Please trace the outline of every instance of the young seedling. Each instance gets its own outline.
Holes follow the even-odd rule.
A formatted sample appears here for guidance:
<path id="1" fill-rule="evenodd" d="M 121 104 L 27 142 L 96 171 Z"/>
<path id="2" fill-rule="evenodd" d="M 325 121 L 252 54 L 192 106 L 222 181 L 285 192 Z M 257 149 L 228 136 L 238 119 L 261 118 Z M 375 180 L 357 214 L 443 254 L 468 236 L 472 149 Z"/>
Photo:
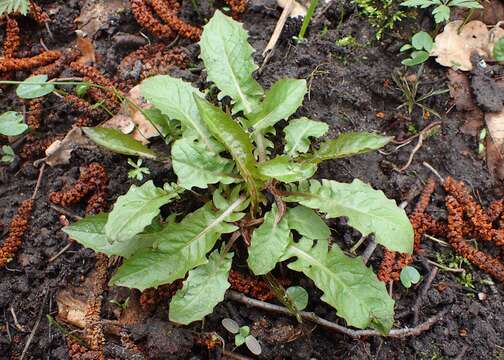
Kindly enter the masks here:
<path id="1" fill-rule="evenodd" d="M 406 59 L 404 59 L 401 63 L 407 66 L 412 66 L 420 64 L 428 60 L 429 54 L 433 47 L 433 38 L 426 32 L 422 31 L 415 34 L 412 38 L 411 44 L 406 44 L 400 48 L 400 52 L 403 52 L 411 50 L 410 57 Z"/>
<path id="2" fill-rule="evenodd" d="M 420 280 L 420 275 L 417 269 L 411 266 L 407 266 L 402 269 L 402 270 L 400 274 L 400 278 L 402 285 L 406 288 L 410 288 L 413 284 L 417 284 Z"/>
<path id="3" fill-rule="evenodd" d="M 14 151 L 11 147 L 7 145 L 3 145 L 2 148 L 2 154 L 3 154 L 0 160 L 1 162 L 12 163 L 14 160 L 15 155 Z"/>
<path id="4" fill-rule="evenodd" d="M 28 128 L 24 121 L 24 118 L 22 114 L 13 111 L 9 111 L 0 115 L 0 135 L 9 136 L 16 136 L 20 135 L 25 132 Z"/>
<path id="5" fill-rule="evenodd" d="M 142 96 L 167 119 L 178 120 L 181 134 L 171 145 L 170 159 L 178 183 L 159 188 L 150 180 L 139 187 L 133 185 L 127 193 L 119 197 L 111 212 L 87 217 L 65 228 L 65 232 L 82 244 L 104 254 L 124 257 L 124 261 L 112 278 L 110 284 L 143 290 L 185 278 L 183 286 L 170 301 L 169 317 L 172 322 L 186 324 L 203 319 L 222 300 L 229 286 L 228 278 L 234 255 L 230 250 L 242 244 L 236 242 L 240 223 L 261 223 L 246 230 L 251 234 L 247 265 L 255 275 L 267 275 L 281 262 L 289 260 L 288 267 L 309 277 L 324 294 L 322 299 L 337 310 L 350 326 L 361 328 L 373 327 L 386 334 L 393 324 L 393 302 L 384 285 L 360 258 L 348 257 L 331 238 L 331 231 L 321 217 L 331 218 L 347 216 L 348 224 L 367 236 L 373 232 L 376 242 L 393 251 L 411 253 L 413 246 L 413 230 L 405 212 L 381 192 L 358 180 L 349 184 L 326 179 L 311 180 L 321 162 L 376 150 L 386 145 L 392 138 L 373 133 L 344 133 L 333 139 L 322 139 L 317 147 L 312 144 L 312 139 L 323 137 L 328 131 L 328 124 L 304 117 L 291 119 L 302 104 L 308 89 L 305 79 L 280 79 L 266 93 L 252 75 L 258 67 L 253 60 L 253 49 L 247 41 L 247 33 L 239 23 L 217 11 L 205 27 L 199 44 L 208 79 L 221 91 L 211 103 L 199 89 L 180 79 L 164 75 L 145 79 L 141 86 Z M 159 155 L 124 134 L 110 136 L 112 128 L 83 128 L 87 135 L 100 145 L 123 154 L 154 158 Z M 160 215 L 160 207 L 179 199 L 180 193 L 196 189 L 209 200 L 190 214 L 173 214 L 164 219 Z M 273 140 L 283 139 L 283 150 L 274 151 Z M 217 100 L 227 97 L 231 101 L 224 104 Z M 282 130 L 279 126 L 283 119 L 288 123 Z"/>
<path id="6" fill-rule="evenodd" d="M 401 3 L 401 6 L 410 7 L 418 7 L 423 9 L 425 8 L 434 7 L 432 10 L 432 14 L 436 23 L 438 24 L 449 20 L 450 16 L 451 8 L 455 7 L 473 9 L 484 8 L 478 1 L 472 0 L 408 0 Z"/>
<path id="7" fill-rule="evenodd" d="M 262 351 L 260 344 L 254 336 L 250 334 L 250 328 L 247 326 L 240 326 L 233 320 L 229 318 L 224 318 L 221 322 L 224 328 L 230 332 L 230 333 L 235 334 L 234 342 L 236 347 L 240 347 L 241 345 L 246 344 L 247 348 L 255 355 L 260 355 Z"/>
<path id="8" fill-rule="evenodd" d="M 150 174 L 150 170 L 146 167 L 142 167 L 143 160 L 140 158 L 138 158 L 136 164 L 132 159 L 128 158 L 128 163 L 133 169 L 128 172 L 128 178 L 135 179 L 139 180 L 137 181 L 142 181 L 144 177 L 144 175 L 148 175 Z"/>
<path id="9" fill-rule="evenodd" d="M 404 76 L 399 76 L 394 75 L 393 79 L 398 88 L 402 92 L 404 101 L 397 109 L 407 107 L 408 113 L 411 116 L 416 105 L 424 112 L 430 113 L 440 118 L 440 115 L 433 109 L 422 103 L 430 97 L 443 94 L 448 92 L 448 89 L 436 90 L 433 89 L 423 95 L 419 95 L 419 87 L 421 83 L 421 77 L 423 74 L 423 65 L 421 65 L 413 79 L 411 80 Z"/>

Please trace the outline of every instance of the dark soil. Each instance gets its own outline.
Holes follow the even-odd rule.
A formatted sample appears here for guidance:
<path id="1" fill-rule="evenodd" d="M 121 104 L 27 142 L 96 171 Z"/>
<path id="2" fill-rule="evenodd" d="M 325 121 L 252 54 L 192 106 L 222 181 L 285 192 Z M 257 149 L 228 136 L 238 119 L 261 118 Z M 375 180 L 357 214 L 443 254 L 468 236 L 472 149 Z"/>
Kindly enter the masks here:
<path id="1" fill-rule="evenodd" d="M 204 322 L 180 329 L 167 321 L 167 299 L 162 299 L 143 324 L 133 330 L 148 359 L 204 359 L 221 357 L 219 350 L 208 351 L 192 341 L 195 333 L 215 331 L 229 343 L 233 340 L 220 324 L 222 318 L 229 317 L 251 326 L 263 346 L 262 359 L 504 359 L 504 340 L 503 289 L 501 283 L 490 288 L 487 275 L 467 264 L 463 264 L 472 279 L 464 281 L 459 273 L 440 271 L 423 300 L 419 315 L 421 322 L 447 308 L 446 317 L 419 336 L 398 340 L 374 337 L 356 340 L 308 323 L 301 325 L 292 319 L 225 301 Z M 424 120 L 418 108 L 411 118 L 403 111 L 395 110 L 402 103 L 401 92 L 395 88 L 391 75 L 403 70 L 396 53 L 402 42 L 398 34 L 405 36 L 411 31 L 405 21 L 402 27 L 379 43 L 374 41 L 374 30 L 351 7 L 346 5 L 345 19 L 339 27 L 339 6 L 332 6 L 314 22 L 304 43 L 295 46 L 291 39 L 299 27 L 299 22 L 290 19 L 285 32 L 269 62 L 258 74 L 258 80 L 267 88 L 276 80 L 284 77 L 307 78 L 310 88 L 309 97 L 296 115 L 322 120 L 330 124 L 331 136 L 350 130 L 378 130 L 403 140 L 411 135 L 411 127 L 422 129 L 435 119 Z M 0 274 L 0 359 L 19 359 L 39 316 L 41 320 L 24 359 L 68 359 L 66 343 L 62 334 L 48 325 L 46 314 L 57 314 L 55 295 L 59 290 L 80 284 L 94 267 L 94 252 L 75 243 L 53 261 L 48 261 L 70 242 L 61 229 L 60 214 L 50 207 L 48 195 L 79 178 L 79 167 L 94 161 L 102 162 L 109 173 L 109 205 L 135 182 L 127 178 L 128 167 L 125 157 L 97 149 L 75 151 L 69 165 L 46 169 L 31 218 L 30 228 L 16 257 Z M 398 202 L 407 201 L 410 212 L 423 184 L 431 174 L 421 163 L 425 160 L 442 173 L 465 181 L 485 205 L 502 195 L 502 186 L 491 181 L 484 161 L 477 154 L 477 139 L 462 134 L 456 112 L 443 116 L 441 130 L 427 138 L 408 169 L 402 173 L 393 170 L 393 163 L 400 167 L 406 163 L 416 141 L 385 156 L 377 152 L 324 164 L 316 176 L 346 182 L 359 177 Z M 75 19 L 79 14 L 82 1 L 37 1 L 51 16 L 52 40 L 45 30 L 28 19 L 21 21 L 24 51 L 35 52 L 40 50 L 39 37 L 52 49 L 69 47 L 74 41 Z M 0 167 L 0 188 L 1 230 L 5 233 L 9 223 L 21 201 L 31 196 L 39 173 L 33 162 L 17 160 L 12 165 Z M 119 33 L 129 33 L 138 38 L 139 28 L 128 9 L 115 17 L 98 34 L 96 41 L 98 64 L 105 73 L 112 78 L 121 59 L 143 42 L 116 45 Z M 250 33 L 250 41 L 257 51 L 256 62 L 261 63 L 260 53 L 267 43 L 280 13 L 272 0 L 255 1 L 241 18 Z M 75 115 L 53 95 L 44 104 L 44 125 L 37 135 L 42 137 L 68 132 Z M 395 283 L 393 295 L 396 301 L 396 327 L 414 327 L 412 307 L 420 294 L 422 283 L 408 290 Z M 331 308 L 320 301 L 320 294 L 307 279 L 300 281 L 310 292 L 309 310 L 332 321 L 343 323 Z M 421 92 L 446 87 L 445 71 L 433 62 L 426 67 Z M 359 234 L 347 227 L 343 219 L 332 223 L 337 241 L 347 249 L 359 239 Z M 438 262 L 450 262 L 454 256 L 450 249 L 426 240 L 424 256 Z M 123 300 L 129 295 L 125 289 L 110 289 L 105 293 L 103 319 L 115 319 L 111 299 Z M 147 162 L 156 185 L 174 179 L 170 169 L 152 162 Z M 10 88 L 2 88 L 1 110 L 21 109 L 21 105 Z M 445 218 L 442 190 L 439 186 L 428 210 L 437 217 Z M 202 86 L 205 73 L 174 69 L 172 73 Z M 443 115 L 450 106 L 450 98 L 445 95 L 432 98 L 427 103 Z M 335 40 L 353 35 L 359 44 L 373 44 L 353 47 L 338 47 Z M 195 197 L 189 196 L 179 206 L 165 210 L 171 212 L 182 211 L 199 204 Z M 424 258 L 417 258 L 414 265 L 425 278 L 432 269 Z M 198 65 L 197 46 L 185 40 L 178 43 L 191 53 L 193 63 Z M 183 15 L 194 22 L 198 21 L 189 4 L 184 1 Z M 377 270 L 381 257 L 381 249 L 376 249 L 370 263 Z M 83 216 L 85 204 L 70 208 L 73 213 Z M 108 337 L 108 350 L 112 353 L 117 339 Z M 203 13 L 208 16 L 212 10 L 204 1 Z M 236 352 L 252 357 L 244 347 Z M 15 76 L 22 80 L 27 74 L 19 73 Z M 15 325 L 13 313 L 21 327 Z"/>

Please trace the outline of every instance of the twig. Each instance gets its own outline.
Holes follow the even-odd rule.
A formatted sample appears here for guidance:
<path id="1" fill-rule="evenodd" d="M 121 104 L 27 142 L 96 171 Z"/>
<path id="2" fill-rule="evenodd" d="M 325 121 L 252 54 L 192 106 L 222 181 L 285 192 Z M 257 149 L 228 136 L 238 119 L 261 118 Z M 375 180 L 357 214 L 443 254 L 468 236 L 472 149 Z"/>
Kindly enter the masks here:
<path id="1" fill-rule="evenodd" d="M 406 144 L 410 142 L 421 134 L 424 134 L 430 130 L 434 127 L 442 124 L 442 122 L 441 121 L 437 121 L 430 124 L 423 129 L 419 132 L 403 140 L 392 140 L 391 143 L 396 144 Z"/>
<path id="2" fill-rule="evenodd" d="M 401 173 L 402 172 L 406 170 L 411 164 L 416 153 L 421 147 L 423 143 L 423 134 L 421 133 L 418 138 L 418 140 L 417 144 L 413 149 L 410 155 L 408 160 L 405 165 L 400 168 L 396 167 L 398 166 L 393 166 L 394 170 Z"/>
<path id="3" fill-rule="evenodd" d="M 16 314 L 12 305 L 11 305 L 9 309 L 10 312 L 13 318 L 14 324 L 17 329 L 22 332 L 26 332 L 26 330 L 23 326 L 19 324 Z"/>
<path id="4" fill-rule="evenodd" d="M 302 318 L 327 328 L 344 334 L 354 338 L 360 338 L 368 336 L 384 336 L 383 334 L 375 330 L 353 330 L 322 318 L 311 312 L 301 311 L 299 313 Z M 246 305 L 256 307 L 268 311 L 279 313 L 290 316 L 293 316 L 291 312 L 285 307 L 250 298 L 238 292 L 231 290 L 227 290 L 226 297 L 231 300 L 242 303 Z M 411 336 L 416 336 L 427 330 L 433 325 L 442 319 L 448 310 L 449 309 L 445 309 L 414 328 L 408 328 L 394 329 L 389 332 L 388 337 L 399 338 Z"/>
<path id="5" fill-rule="evenodd" d="M 295 2 L 294 0 L 289 0 L 284 8 L 280 17 L 278 20 L 272 35 L 265 49 L 262 54 L 264 58 L 263 62 L 261 66 L 261 69 L 266 65 L 277 43 L 283 28 L 294 6 Z"/>
<path id="6" fill-rule="evenodd" d="M 435 168 L 434 168 L 428 163 L 424 161 L 423 164 L 426 167 L 436 175 L 441 182 L 442 183 L 444 183 L 444 179 Z"/>
<path id="7" fill-rule="evenodd" d="M 24 356 L 25 356 L 38 328 L 40 324 L 44 310 L 45 305 L 49 291 L 45 288 L 45 293 L 43 301 L 35 324 L 28 338 L 21 355 L 20 360 L 23 360 Z"/>
<path id="8" fill-rule="evenodd" d="M 438 267 L 433 267 L 430 272 L 423 286 L 419 296 L 417 298 L 414 305 L 412 310 L 414 315 L 414 320 L 413 324 L 417 326 L 419 319 L 419 311 L 427 292 L 431 286 L 433 281 L 436 276 L 438 271 Z"/>
<path id="9" fill-rule="evenodd" d="M 31 199 L 34 200 L 37 194 L 41 184 L 42 178 L 44 172 L 45 166 L 45 162 L 41 167 L 39 171 L 39 175 L 38 176 L 36 185 L 33 193 Z"/>
<path id="10" fill-rule="evenodd" d="M 50 207 L 57 212 L 64 215 L 69 217 L 75 220 L 81 220 L 82 218 L 82 217 L 66 209 L 53 204 L 50 204 Z"/>
<path id="11" fill-rule="evenodd" d="M 252 360 L 252 359 L 237 353 L 231 352 L 224 349 L 223 348 L 222 354 L 224 357 L 225 358 L 229 358 L 237 360 Z"/>
<path id="12" fill-rule="evenodd" d="M 57 259 L 60 256 L 70 248 L 73 244 L 71 241 L 69 244 L 68 244 L 61 250 L 55 255 L 48 260 L 48 263 L 50 263 Z"/>

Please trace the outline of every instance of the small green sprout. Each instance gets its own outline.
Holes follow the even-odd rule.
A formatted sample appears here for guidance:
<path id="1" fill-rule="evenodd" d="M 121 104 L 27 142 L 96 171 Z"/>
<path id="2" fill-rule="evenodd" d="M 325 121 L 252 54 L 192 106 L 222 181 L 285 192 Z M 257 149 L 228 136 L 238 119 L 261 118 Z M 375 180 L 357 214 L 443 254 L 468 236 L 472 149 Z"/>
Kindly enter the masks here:
<path id="1" fill-rule="evenodd" d="M 426 32 L 422 31 L 413 35 L 411 40 L 411 44 L 406 44 L 401 47 L 400 52 L 412 50 L 409 58 L 405 59 L 400 63 L 407 66 L 412 66 L 420 64 L 428 60 L 430 51 L 432 50 L 434 42 L 431 36 Z"/>
<path id="2" fill-rule="evenodd" d="M 250 334 L 250 330 L 249 326 L 239 326 L 237 322 L 229 318 L 224 318 L 221 322 L 224 328 L 231 333 L 235 335 L 235 346 L 238 347 L 245 344 L 250 351 L 255 355 L 260 355 L 262 351 L 261 346 L 257 340 L 254 336 Z"/>
<path id="3" fill-rule="evenodd" d="M 420 280 L 420 275 L 417 269 L 411 266 L 407 266 L 402 269 L 402 270 L 400 274 L 400 278 L 401 282 L 404 287 L 409 288 L 413 285 L 411 284 L 417 284 Z"/>
<path id="4" fill-rule="evenodd" d="M 122 311 L 124 311 L 128 308 L 130 297 L 127 297 L 126 300 L 121 303 L 115 299 L 110 300 L 109 302 L 121 308 Z"/>
<path id="5" fill-rule="evenodd" d="M 3 145 L 2 148 L 2 154 L 3 154 L 0 160 L 2 162 L 8 163 L 12 163 L 14 159 L 15 155 L 14 151 L 13 150 L 10 146 L 6 145 Z"/>
<path id="6" fill-rule="evenodd" d="M 144 174 L 147 175 L 151 174 L 149 168 L 145 167 L 141 167 L 143 162 L 143 160 L 139 158 L 135 164 L 132 159 L 128 158 L 128 164 L 134 168 L 128 172 L 128 178 L 132 179 L 136 178 L 138 181 L 142 181 L 144 177 Z"/>

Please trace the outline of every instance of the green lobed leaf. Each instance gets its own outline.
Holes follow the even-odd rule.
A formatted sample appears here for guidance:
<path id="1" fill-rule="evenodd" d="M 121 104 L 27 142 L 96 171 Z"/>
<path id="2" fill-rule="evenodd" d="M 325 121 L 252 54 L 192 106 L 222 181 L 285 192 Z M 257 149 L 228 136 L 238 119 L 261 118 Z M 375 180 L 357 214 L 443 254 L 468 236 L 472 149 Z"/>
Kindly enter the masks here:
<path id="1" fill-rule="evenodd" d="M 97 215 L 91 215 L 84 218 L 63 228 L 63 231 L 70 236 L 70 238 L 78 242 L 86 248 L 90 248 L 97 252 L 103 253 L 108 256 L 121 256 L 127 258 L 129 257 L 140 249 L 150 247 L 155 240 L 155 234 L 159 226 L 153 226 L 144 233 L 139 234 L 128 241 L 119 241 L 110 243 L 105 233 L 104 227 L 108 219 L 108 213 L 102 213 Z"/>
<path id="2" fill-rule="evenodd" d="M 257 165 L 253 153 L 253 148 L 248 135 L 231 117 L 220 109 L 214 106 L 207 101 L 199 97 L 195 97 L 198 108 L 201 116 L 211 133 L 226 149 L 231 155 L 237 166 L 242 177 L 245 182 L 248 193 L 251 199 L 252 206 L 255 207 L 258 202 L 259 197 L 260 185 L 256 180 L 258 176 Z"/>
<path id="3" fill-rule="evenodd" d="M 177 78 L 166 75 L 159 75 L 144 80 L 141 85 L 141 90 L 143 97 L 171 119 L 179 120 L 185 128 L 190 128 L 194 129 L 199 138 L 206 144 L 209 149 L 212 149 L 209 131 L 200 116 L 193 96 L 203 97 L 203 94 L 189 83 Z"/>
<path id="4" fill-rule="evenodd" d="M 375 133 L 357 132 L 347 132 L 339 135 L 336 139 L 328 140 L 322 143 L 321 144 L 319 149 L 315 151 L 313 155 L 307 157 L 308 161 L 318 163 L 326 160 L 343 158 L 353 155 L 360 154 L 379 149 L 389 143 L 392 139 L 392 137 L 383 136 Z"/>
<path id="5" fill-rule="evenodd" d="M 202 320 L 207 315 L 212 313 L 215 306 L 223 300 L 226 291 L 230 285 L 228 281 L 229 272 L 231 268 L 233 254 L 229 253 L 223 258 L 216 249 L 210 255 L 207 263 L 200 266 L 190 271 L 188 277 L 184 282 L 182 287 L 171 300 L 169 310 L 169 320 L 181 324 L 187 325 L 194 321 Z"/>
<path id="6" fill-rule="evenodd" d="M 415 7 L 424 5 L 428 4 L 429 6 L 432 5 L 432 1 L 428 0 L 408 0 L 403 2 L 399 5 L 409 7 Z"/>
<path id="7" fill-rule="evenodd" d="M 413 247 L 413 228 L 404 210 L 398 207 L 394 201 L 387 198 L 382 191 L 377 191 L 370 186 L 357 179 L 349 184 L 324 179 L 321 181 L 313 180 L 301 182 L 298 186 L 290 185 L 290 189 L 294 194 L 283 198 L 287 202 L 298 202 L 302 205 L 326 213 L 328 219 L 343 216 L 348 217 L 348 224 L 361 232 L 363 236 L 374 234 L 377 242 L 391 250 L 411 254 Z"/>
<path id="8" fill-rule="evenodd" d="M 278 156 L 273 159 L 258 164 L 259 173 L 263 176 L 269 178 L 273 178 L 286 183 L 301 181 L 307 179 L 313 176 L 317 170 L 317 165 L 314 163 L 305 162 L 301 163 L 293 162 L 288 156 L 284 155 L 282 156 Z"/>
<path id="9" fill-rule="evenodd" d="M 315 243 L 311 240 L 303 237 L 298 243 L 292 242 L 288 247 L 282 261 L 294 257 L 298 259 L 287 266 L 291 269 L 302 272 L 311 279 L 324 294 L 321 299 L 335 308 L 339 316 L 345 319 L 348 325 L 363 329 L 371 326 L 385 334 L 389 331 L 393 324 L 394 302 L 387 293 L 384 283 L 379 281 L 371 268 L 366 267 L 360 257 L 354 258 L 347 257 L 338 246 L 334 245 L 330 249 L 327 240 L 320 240 Z"/>
<path id="10" fill-rule="evenodd" d="M 256 228 L 252 234 L 251 244 L 248 249 L 248 258 L 247 262 L 250 268 L 255 275 L 263 275 L 274 269 L 276 264 L 285 251 L 292 236 L 289 227 L 287 220 L 285 216 L 277 223 L 278 209 L 274 203 L 271 210 L 265 214 L 263 224 Z"/>
<path id="11" fill-rule="evenodd" d="M 443 4 L 433 8 L 435 9 L 431 12 L 434 16 L 435 22 L 438 24 L 443 22 L 444 21 L 449 21 L 450 15 L 450 8 Z"/>
<path id="12" fill-rule="evenodd" d="M 504 61 L 504 37 L 501 37 L 496 43 L 493 50 L 493 56 L 495 60 L 500 62 L 503 61 Z"/>
<path id="13" fill-rule="evenodd" d="M 23 81 L 17 88 L 16 91 L 17 96 L 23 99 L 32 99 L 44 96 L 50 94 L 55 88 L 53 84 L 47 82 L 49 76 L 45 75 L 35 75 L 37 76 L 32 76 Z"/>
<path id="14" fill-rule="evenodd" d="M 22 15 L 26 15 L 28 14 L 29 6 L 30 5 L 29 0 L 0 0 L 0 15 L 10 14 L 13 13 L 18 12 L 22 14 Z"/>
<path id="15" fill-rule="evenodd" d="M 213 81 L 221 91 L 219 99 L 225 96 L 230 96 L 234 103 L 233 114 L 242 111 L 247 114 L 253 112 L 258 104 L 258 100 L 263 94 L 262 87 L 252 78 L 252 73 L 258 68 L 252 57 L 254 50 L 247 41 L 248 34 L 243 28 L 242 24 L 225 15 L 221 11 L 217 10 L 212 18 L 205 26 L 199 43 L 201 50 L 200 58 L 204 61 L 207 72 L 208 80 Z"/>
<path id="16" fill-rule="evenodd" d="M 309 298 L 308 293 L 303 287 L 299 286 L 292 286 L 287 289 L 286 290 L 286 294 L 299 312 L 305 309 L 308 304 L 308 302 Z"/>
<path id="17" fill-rule="evenodd" d="M 247 117 L 254 131 L 260 131 L 274 126 L 278 121 L 289 118 L 301 105 L 307 90 L 306 80 L 302 79 L 283 79 L 277 81 L 266 94 L 264 100 L 261 104 L 258 111 L 251 113 Z"/>
<path id="18" fill-rule="evenodd" d="M 301 235 L 315 240 L 322 239 L 320 240 L 328 239 L 331 233 L 329 227 L 315 211 L 302 205 L 291 208 L 287 208 L 285 216 L 286 216 L 290 229 L 295 230 Z"/>
<path id="19" fill-rule="evenodd" d="M 16 136 L 21 134 L 25 132 L 29 127 L 24 123 L 24 118 L 22 114 L 13 111 L 9 111 L 0 115 L 0 134 L 6 136 Z"/>
<path id="20" fill-rule="evenodd" d="M 112 278 L 111 284 L 144 290 L 144 289 L 170 283 L 185 276 L 188 271 L 207 262 L 206 255 L 213 247 L 222 234 L 234 231 L 238 228 L 233 225 L 225 223 L 227 216 L 235 210 L 241 203 L 235 202 L 226 211 L 216 212 L 212 210 L 212 205 L 210 202 L 187 216 L 179 223 L 168 223 L 157 235 L 157 239 L 153 249 L 141 250 L 125 261 Z"/>
<path id="21" fill-rule="evenodd" d="M 416 51 L 410 55 L 412 56 L 412 57 L 401 61 L 402 64 L 408 66 L 414 66 L 422 63 L 428 60 L 429 56 L 429 53 L 425 51 Z"/>
<path id="22" fill-rule="evenodd" d="M 465 8 L 474 9 L 479 8 L 483 8 L 483 7 L 478 1 L 472 0 L 451 0 L 448 5 L 449 6 L 453 6 Z"/>
<path id="23" fill-rule="evenodd" d="M 310 137 L 318 138 L 325 135 L 330 127 L 327 124 L 323 122 L 311 120 L 305 117 L 291 120 L 288 125 L 284 128 L 285 138 L 286 140 L 284 152 L 287 156 L 292 157 L 296 156 L 299 153 L 305 153 L 309 150 L 310 142 Z"/>
<path id="24" fill-rule="evenodd" d="M 417 284 L 420 280 L 420 275 L 417 269 L 411 266 L 406 266 L 401 270 L 400 277 L 401 282 L 405 288 L 410 288 L 412 284 Z"/>
<path id="25" fill-rule="evenodd" d="M 151 179 L 139 187 L 132 185 L 126 194 L 118 197 L 113 209 L 109 215 L 108 220 L 104 228 L 106 234 L 110 243 L 127 241 L 144 230 L 160 212 L 160 207 L 174 200 L 183 190 L 179 188 L 175 188 L 170 191 L 156 187 Z"/>
<path id="26" fill-rule="evenodd" d="M 412 40 L 412 45 L 415 49 L 420 50 L 424 50 L 428 52 L 432 51 L 433 44 L 433 40 L 429 33 L 428 33 L 424 31 L 420 31 L 413 35 Z"/>
<path id="27" fill-rule="evenodd" d="M 95 143 L 109 150 L 120 154 L 127 155 L 138 156 L 146 158 L 154 159 L 158 157 L 158 155 L 140 142 L 125 134 L 116 129 L 99 127 L 84 127 L 83 130 L 86 135 Z"/>
<path id="28" fill-rule="evenodd" d="M 209 184 L 221 183 L 228 184 L 239 181 L 238 177 L 233 174 L 234 162 L 228 159 L 224 158 L 213 152 L 209 152 L 206 146 L 192 138 L 185 137 L 178 140 L 173 144 L 171 152 L 173 169 L 178 178 L 178 184 L 186 189 L 191 189 L 192 187 L 207 188 Z"/>

